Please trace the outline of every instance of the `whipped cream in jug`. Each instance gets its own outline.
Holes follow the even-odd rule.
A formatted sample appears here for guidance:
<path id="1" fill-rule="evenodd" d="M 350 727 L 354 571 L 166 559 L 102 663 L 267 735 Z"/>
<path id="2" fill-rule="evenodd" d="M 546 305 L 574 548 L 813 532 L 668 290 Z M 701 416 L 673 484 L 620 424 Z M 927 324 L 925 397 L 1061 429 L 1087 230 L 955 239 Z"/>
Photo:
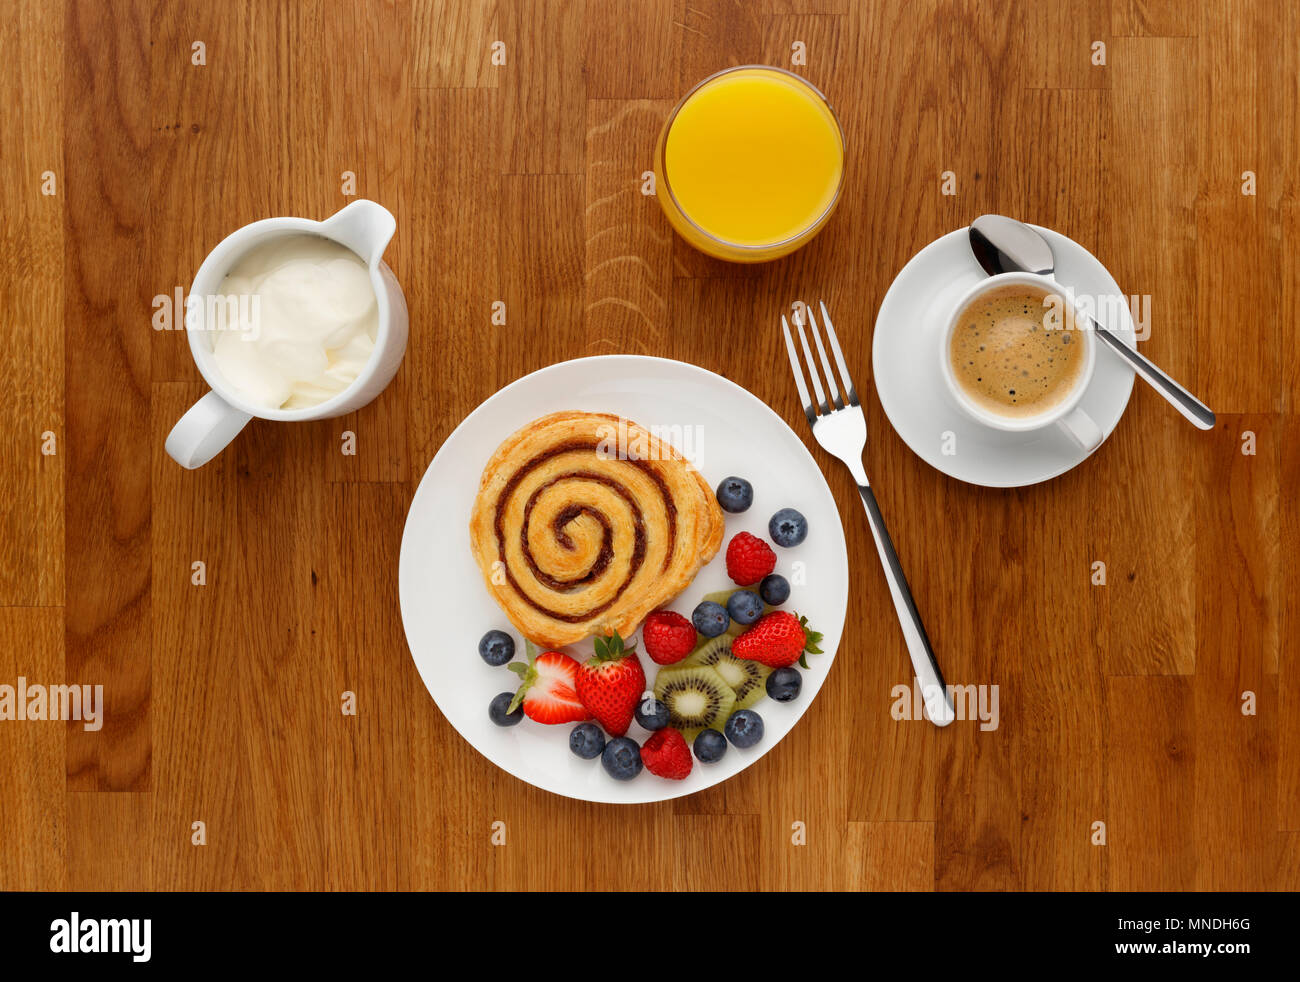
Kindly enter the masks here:
<path id="1" fill-rule="evenodd" d="M 240 298 L 240 304 L 217 305 L 217 315 L 208 327 L 214 328 L 213 358 L 222 375 L 248 402 L 271 408 L 296 409 L 319 405 L 346 389 L 358 378 L 374 350 L 378 324 L 376 296 L 364 260 L 343 245 L 313 234 L 288 234 L 267 241 L 243 255 L 220 282 L 220 295 Z"/>

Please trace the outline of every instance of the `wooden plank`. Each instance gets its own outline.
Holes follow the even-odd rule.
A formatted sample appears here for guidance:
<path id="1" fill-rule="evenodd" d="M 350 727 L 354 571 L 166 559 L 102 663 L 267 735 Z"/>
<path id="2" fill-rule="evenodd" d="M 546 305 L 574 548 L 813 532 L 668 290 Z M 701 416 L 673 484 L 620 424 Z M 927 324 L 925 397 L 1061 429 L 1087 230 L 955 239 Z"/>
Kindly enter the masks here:
<path id="1" fill-rule="evenodd" d="M 934 889 L 934 830 L 931 822 L 842 822 L 816 811 L 801 812 L 797 827 L 788 814 L 763 815 L 764 866 L 762 870 L 763 882 L 780 882 L 789 890 L 907 891 L 930 891 Z"/>
<path id="2" fill-rule="evenodd" d="M 764 23 L 762 63 L 779 67 L 805 78 L 825 93 L 834 83 L 836 71 L 845 64 L 845 54 L 842 45 L 846 38 L 845 19 L 842 15 L 791 14 L 768 17 Z"/>
<path id="3" fill-rule="evenodd" d="M 1021 638 L 1031 646 L 1022 657 L 1017 688 L 998 709 L 1014 726 L 1021 815 L 1020 842 L 1023 888 L 1034 890 L 1101 890 L 1104 886 L 1104 852 L 1090 843 L 1091 824 L 1106 817 L 1105 689 L 1103 648 L 1096 643 L 1095 591 L 1090 574 L 1100 517 L 1061 507 L 1063 502 L 1084 497 L 1095 478 L 1086 468 L 1080 468 L 1036 492 L 1024 494 L 1026 528 L 1031 530 L 1026 586 L 1032 599 L 1019 614 Z"/>
<path id="4" fill-rule="evenodd" d="M 1197 739 L 1195 827 L 1198 841 L 1219 843 L 1198 865 L 1195 889 L 1269 889 L 1277 862 L 1276 813 L 1276 686 L 1280 555 L 1278 551 L 1279 467 L 1279 432 L 1272 418 L 1221 415 L 1201 465 L 1196 526 L 1197 637 L 1193 698 L 1198 733 L 1214 737 Z M 1256 454 L 1243 454 L 1253 433 Z"/>
<path id="5" fill-rule="evenodd" d="M 1284 496 L 1279 516 L 1280 528 L 1278 554 L 1281 559 L 1279 594 L 1278 703 L 1277 724 L 1278 828 L 1291 831 L 1300 831 L 1300 567 L 1290 558 L 1300 554 L 1300 510 L 1288 505 Z M 1286 415 L 1279 435 L 1280 469 L 1279 485 L 1284 494 L 1300 485 L 1300 455 L 1290 451 L 1300 439 L 1300 423 L 1294 415 Z"/>
<path id="6" fill-rule="evenodd" d="M 506 823 L 508 837 L 506 847 L 489 847 L 487 822 L 477 825 L 475 831 L 482 829 L 481 849 L 492 850 L 493 871 L 487 883 L 489 889 L 510 891 L 529 890 L 627 890 L 644 884 L 646 890 L 661 891 L 673 890 L 682 864 L 682 832 L 674 833 L 674 822 L 711 821 L 707 818 L 672 818 L 671 804 L 645 805 L 643 817 L 628 823 L 626 807 L 568 801 L 537 789 L 494 785 L 490 815 Z M 599 853 L 619 856 L 613 863 L 595 858 Z M 541 853 L 549 856 L 548 862 L 540 865 L 532 858 Z M 731 845 L 718 841 L 717 847 L 730 849 Z M 564 828 L 566 833 L 557 836 L 554 830 Z"/>
<path id="7" fill-rule="evenodd" d="M 513 347 L 514 318 L 523 312 L 493 306 L 506 303 L 500 276 L 500 178 L 498 172 L 501 117 L 497 93 L 476 90 L 419 92 L 415 120 L 415 155 L 434 177 L 417 182 L 411 197 L 411 268 L 425 272 L 425 281 L 410 279 L 407 288 L 412 326 L 405 363 L 425 384 L 411 386 L 408 402 L 410 478 L 417 479 L 444 438 L 475 405 L 513 379 L 518 366 L 502 366 L 501 356 Z M 479 203 L 476 215 L 465 221 L 447 221 L 471 189 Z M 505 323 L 493 323 L 498 311 Z"/>
<path id="8" fill-rule="evenodd" d="M 934 844 L 933 827 L 928 823 L 919 822 L 903 823 L 853 823 L 849 824 L 845 842 L 845 852 L 843 889 L 874 892 L 901 891 L 914 892 L 932 890 L 934 883 Z"/>
<path id="9" fill-rule="evenodd" d="M 509 72 L 501 79 L 503 119 L 501 172 L 511 174 L 581 174 L 583 167 L 584 111 L 587 94 L 582 51 L 578 45 L 585 23 L 585 0 L 563 0 L 537 5 L 526 0 L 501 0 L 499 27 L 508 52 Z"/>
<path id="10" fill-rule="evenodd" d="M 155 694 L 168 709 L 153 722 L 155 783 L 150 818 L 157 833 L 153 841 L 152 887 L 163 889 L 253 887 L 258 881 L 240 859 L 254 835 L 250 812 L 240 802 L 250 779 L 245 749 L 246 727 L 259 728 L 259 718 L 244 716 L 231 683 L 241 678 L 245 592 L 251 588 L 243 574 L 243 549 L 232 529 L 238 525 L 238 451 L 231 448 L 200 470 L 186 472 L 167 456 L 162 446 L 175 419 L 205 391 L 203 383 L 155 382 L 152 387 L 152 508 L 154 529 L 151 580 Z M 194 822 L 204 823 L 208 846 L 194 845 Z"/>
<path id="11" fill-rule="evenodd" d="M 853 0 L 762 0 L 763 12 L 771 17 L 806 14 L 817 15 L 840 15 L 849 13 L 853 6 Z"/>
<path id="12" fill-rule="evenodd" d="M 412 4 L 413 17 L 412 26 L 414 61 L 413 66 L 414 86 L 421 88 L 433 87 L 452 88 L 497 88 L 501 77 L 501 66 L 492 63 L 494 45 L 500 38 L 497 0 L 430 0 Z"/>
<path id="13" fill-rule="evenodd" d="M 77 146 L 86 139 L 96 152 L 65 153 L 66 226 L 64 263 L 66 467 L 66 664 L 68 674 L 105 685 L 106 721 L 99 733 L 69 731 L 67 743 L 69 790 L 143 791 L 151 788 L 150 501 L 149 408 L 151 333 L 140 313 L 149 309 L 152 291 L 144 276 L 144 237 L 149 224 L 148 185 L 138 178 L 149 166 L 148 3 L 107 5 L 69 3 L 65 27 L 63 140 Z"/>
<path id="14" fill-rule="evenodd" d="M 385 655 L 403 650 L 404 640 L 398 603 L 397 572 L 407 495 L 399 486 L 367 484 L 332 488 L 326 502 L 326 551 L 314 582 L 312 623 L 318 670 L 324 675 L 323 740 L 316 752 L 324 761 L 324 796 L 329 803 L 323 825 L 326 864 L 325 877 L 330 889 L 395 890 L 401 883 L 401 828 L 387 817 L 401 813 L 407 770 L 408 718 L 392 709 L 412 702 L 424 693 L 418 675 L 400 660 Z M 344 715 L 345 693 L 351 693 L 356 715 Z M 372 762 L 363 772 L 358 770 L 357 761 Z M 359 569 L 370 571 L 363 577 L 354 576 Z"/>
<path id="15" fill-rule="evenodd" d="M 501 190 L 502 237 L 500 246 L 501 296 L 506 304 L 510 338 L 528 337 L 528 345 L 511 344 L 500 349 L 497 364 L 509 379 L 579 354 L 564 347 L 562 338 L 582 330 L 584 293 L 583 258 L 585 253 L 583 181 L 581 175 L 510 175 L 502 177 Z"/>
<path id="16" fill-rule="evenodd" d="M 239 684 L 234 706 L 242 721 L 242 746 L 248 778 L 240 800 L 248 815 L 246 872 L 252 889 L 264 889 L 277 882 L 296 889 L 324 889 L 326 865 L 323 827 L 325 764 L 317 751 L 326 736 L 325 725 L 338 705 L 337 696 L 318 669 L 323 654 L 311 631 L 315 584 L 324 555 L 326 511 L 325 450 L 331 422 L 285 424 L 253 421 L 231 450 L 238 479 L 234 527 L 241 529 L 240 617 L 229 643 L 237 659 Z"/>
<path id="17" fill-rule="evenodd" d="M 1281 856 L 1276 883 L 1276 890 L 1294 892 L 1300 889 L 1300 836 L 1293 832 L 1285 832 L 1280 834 L 1281 846 Z"/>
<path id="18" fill-rule="evenodd" d="M 755 860 L 755 849 L 760 837 L 760 818 L 754 815 L 721 815 L 717 816 L 684 816 L 673 819 L 673 842 L 675 857 L 671 887 L 674 892 L 693 892 L 705 890 L 736 891 L 756 890 L 759 884 L 759 865 Z"/>
<path id="19" fill-rule="evenodd" d="M 1026 67 L 1034 62 L 1022 30 L 1020 12 L 1009 6 L 995 6 L 966 0 L 942 7 L 933 17 L 933 64 L 945 63 L 949 77 L 947 83 L 936 87 L 934 95 L 938 120 L 942 173 L 951 172 L 955 178 L 956 193 L 941 196 L 940 205 L 946 219 L 944 230 L 961 226 L 982 213 L 997 212 L 1001 186 L 1014 172 L 1003 164 L 1003 154 L 1022 140 L 1024 131 L 1019 122 L 1019 101 L 1006 93 L 1027 85 Z M 932 187 L 939 187 L 940 174 L 934 174 Z"/>
<path id="20" fill-rule="evenodd" d="M 1185 0 L 1111 0 L 1111 25 L 1114 36 L 1134 36 L 1183 37 L 1196 35 L 1198 23 L 1197 16 L 1199 5 Z"/>
<path id="21" fill-rule="evenodd" d="M 7 354 L 0 364 L 0 480 L 10 501 L 23 504 L 0 511 L 0 605 L 58 605 L 64 603 L 64 488 L 67 441 L 64 400 L 64 303 L 63 270 L 65 207 L 68 189 L 61 134 L 64 19 L 56 6 L 28 4 L 18 10 L 0 39 L 0 82 L 13 96 L 0 107 L 0 130 L 6 149 L 0 161 L 0 185 L 5 188 L 6 219 L 0 231 L 0 303 L 7 314 L 0 323 L 0 338 Z"/>
<path id="22" fill-rule="evenodd" d="M 1107 871 L 1106 888 L 1113 890 L 1191 890 L 1195 888 L 1199 852 L 1195 829 L 1197 755 L 1199 751 L 1192 680 L 1181 677 L 1116 676 L 1107 680 L 1106 695 L 1107 725 L 1107 803 L 1105 816 L 1105 845 L 1094 847 L 1103 852 Z"/>
<path id="23" fill-rule="evenodd" d="M 660 350 L 673 326 L 668 317 L 672 279 L 672 234 L 660 226 L 656 196 L 643 194 L 644 173 L 652 168 L 644 149 L 652 146 L 671 106 L 665 101 L 592 101 L 588 103 L 587 161 L 585 187 L 584 314 L 588 354 L 624 351 L 643 353 Z"/>
<path id="24" fill-rule="evenodd" d="M 1110 123 L 1105 128 L 1102 183 L 1110 209 L 1099 220 L 1097 252 L 1126 296 L 1140 298 L 1136 310 L 1140 348 L 1169 373 L 1192 384 L 1200 355 L 1193 324 L 1197 293 L 1194 207 L 1196 135 L 1188 120 L 1195 117 L 1197 58 L 1195 40 L 1116 39 L 1111 47 Z M 1096 468 L 1095 486 L 1107 488 L 1109 515 L 1098 526 L 1096 560 L 1105 563 L 1106 586 L 1096 588 L 1098 622 L 1107 675 L 1190 674 L 1194 664 L 1194 498 L 1190 495 L 1195 461 L 1208 451 L 1206 440 L 1144 383 L 1136 379 L 1128 410 L 1105 448 L 1087 466 Z M 1134 226 L 1153 230 L 1150 236 L 1135 237 L 1110 214 L 1129 214 Z M 1131 529 L 1151 529 L 1153 534 L 1134 536 Z"/>
<path id="25" fill-rule="evenodd" d="M 1300 300 L 1300 179 L 1296 176 L 1300 161 L 1300 149 L 1283 135 L 1289 127 L 1278 127 L 1272 138 L 1283 142 L 1281 174 L 1286 175 L 1281 182 L 1276 182 L 1278 221 L 1281 232 L 1281 301 L 1283 310 L 1295 309 Z M 1284 56 L 1272 77 L 1292 80 L 1281 84 L 1279 93 L 1274 81 L 1268 90 L 1270 106 L 1276 106 L 1280 119 L 1300 118 L 1300 87 L 1293 82 L 1300 74 L 1300 52 L 1292 45 L 1284 48 Z M 1295 331 L 1284 331 L 1282 339 L 1282 410 L 1293 417 L 1300 409 L 1300 338 Z M 1300 28 L 1300 10 L 1291 5 L 1287 7 L 1285 34 L 1293 37 Z"/>
<path id="26" fill-rule="evenodd" d="M 587 74 L 587 97 L 594 100 L 673 100 L 677 89 L 676 62 L 673 56 L 675 39 L 674 22 L 675 0 L 646 0 L 632 5 L 618 0 L 586 0 L 584 13 L 585 29 L 584 67 Z"/>
<path id="27" fill-rule="evenodd" d="M 150 794 L 134 792 L 70 793 L 65 794 L 67 838 L 66 863 L 66 889 L 73 891 L 103 891 L 107 883 L 122 891 L 139 891 L 149 888 L 153 881 L 151 845 L 154 833 L 150 813 Z"/>
<path id="28" fill-rule="evenodd" d="M 1267 311 L 1282 309 L 1281 231 L 1278 212 L 1268 201 L 1280 197 L 1284 162 L 1279 155 L 1288 142 L 1274 137 L 1277 121 L 1259 112 L 1268 79 L 1266 64 L 1282 62 L 1292 45 L 1275 29 L 1284 12 L 1280 3 L 1213 0 L 1201 6 L 1198 44 L 1199 68 L 1199 193 L 1196 210 L 1198 292 L 1195 322 L 1202 362 L 1198 365 L 1197 392 L 1220 413 L 1264 413 L 1282 408 L 1282 365 L 1272 354 L 1282 345 L 1282 322 L 1275 316 L 1254 316 L 1241 310 L 1239 298 L 1217 280 L 1224 255 L 1232 255 L 1237 269 L 1251 270 L 1251 310 Z M 1249 173 L 1255 175 L 1255 194 L 1244 194 Z M 1223 330 L 1223 324 L 1236 324 L 1236 330 Z M 1277 79 L 1271 91 L 1286 83 Z"/>
<path id="29" fill-rule="evenodd" d="M 1038 559 L 1026 557 L 1028 532 L 1017 502 L 1004 503 L 998 493 L 948 482 L 942 487 L 935 515 L 944 515 L 945 542 L 932 544 L 915 569 L 942 581 L 942 590 L 924 587 L 928 596 L 942 598 L 979 598 L 978 602 L 950 599 L 947 604 L 929 603 L 946 679 L 952 686 L 998 686 L 999 720 L 997 730 L 982 730 L 976 722 L 956 722 L 935 737 L 940 744 L 935 832 L 935 872 L 937 889 L 1022 889 L 1023 883 L 1021 780 L 1024 770 L 1018 754 L 1025 725 L 1022 652 L 1030 636 L 1040 649 L 1044 642 L 1040 635 L 1017 626 L 1024 616 L 1023 598 L 1039 588 Z M 977 558 L 968 563 L 939 565 L 932 557 L 940 552 Z M 895 664 L 906 655 L 900 641 L 893 644 Z M 958 604 L 964 609 L 959 618 L 951 612 Z M 910 669 L 898 673 L 907 679 Z"/>
<path id="30" fill-rule="evenodd" d="M 81 729 L 86 723 L 28 719 L 0 721 L 0 796 L 6 804 L 0 811 L 0 838 L 7 846 L 0 853 L 0 890 L 25 891 L 67 889 L 67 825 L 64 814 L 66 776 L 64 766 L 66 733 L 73 727 Z M 83 680 L 65 676 L 63 665 L 63 611 L 52 608 L 22 608 L 0 607 L 0 685 L 17 689 L 20 676 L 29 685 L 80 685 Z"/>
<path id="31" fill-rule="evenodd" d="M 1024 5 L 1020 49 L 1027 54 L 1023 68 L 1025 85 L 1032 88 L 1063 89 L 1101 89 L 1109 86 L 1109 77 L 1106 66 L 1094 64 L 1094 57 L 1100 53 L 1093 45 L 1100 44 L 1108 48 L 1111 40 L 1111 0 L 1063 0 L 1052 4 L 1031 3 Z M 1059 118 L 1050 128 L 1026 131 L 1045 135 L 1058 126 Z"/>

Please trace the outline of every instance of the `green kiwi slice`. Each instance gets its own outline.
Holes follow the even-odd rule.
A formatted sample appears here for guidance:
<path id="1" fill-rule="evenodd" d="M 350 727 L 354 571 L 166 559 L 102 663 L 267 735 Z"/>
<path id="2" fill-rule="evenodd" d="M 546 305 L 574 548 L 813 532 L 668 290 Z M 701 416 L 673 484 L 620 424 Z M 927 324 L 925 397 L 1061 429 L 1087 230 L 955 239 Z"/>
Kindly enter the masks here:
<path id="1" fill-rule="evenodd" d="M 708 640 L 677 666 L 681 668 L 699 666 L 712 668 L 734 692 L 735 700 L 732 711 L 749 708 L 763 698 L 766 693 L 766 680 L 772 669 L 759 663 L 735 657 L 731 652 L 732 636 L 725 634 Z"/>
<path id="2" fill-rule="evenodd" d="M 662 668 L 655 679 L 654 696 L 668 707 L 670 715 L 670 725 L 680 730 L 689 744 L 705 728 L 721 728 L 733 710 L 736 695 L 720 674 L 712 668 L 702 666 Z"/>

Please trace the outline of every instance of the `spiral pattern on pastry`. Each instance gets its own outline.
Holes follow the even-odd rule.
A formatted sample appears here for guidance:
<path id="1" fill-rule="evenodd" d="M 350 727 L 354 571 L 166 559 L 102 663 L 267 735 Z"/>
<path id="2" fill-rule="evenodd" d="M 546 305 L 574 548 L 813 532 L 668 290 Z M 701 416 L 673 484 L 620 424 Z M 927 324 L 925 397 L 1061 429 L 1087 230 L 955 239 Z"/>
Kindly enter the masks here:
<path id="1" fill-rule="evenodd" d="M 472 549 L 487 586 L 513 624 L 527 639 L 552 648 L 572 643 L 594 634 L 632 634 L 645 615 L 681 592 L 720 548 L 725 521 L 711 489 L 699 472 L 676 449 L 637 424 L 608 414 L 561 412 L 537 419 L 503 441 L 485 467 L 470 523 Z"/>

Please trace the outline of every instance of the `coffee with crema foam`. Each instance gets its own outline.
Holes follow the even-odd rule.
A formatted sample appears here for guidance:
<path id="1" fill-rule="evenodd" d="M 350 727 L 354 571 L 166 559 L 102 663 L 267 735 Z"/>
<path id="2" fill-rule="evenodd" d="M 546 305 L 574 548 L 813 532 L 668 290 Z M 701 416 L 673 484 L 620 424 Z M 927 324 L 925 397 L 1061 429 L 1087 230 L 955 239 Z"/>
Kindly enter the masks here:
<path id="1" fill-rule="evenodd" d="M 1032 417 L 1047 412 L 1070 395 L 1081 378 L 1085 363 L 1087 338 L 1064 318 L 1061 298 L 1020 284 L 996 289 L 977 297 L 961 312 L 952 333 L 948 353 L 953 376 L 968 399 L 986 412 L 1010 418 Z"/>

